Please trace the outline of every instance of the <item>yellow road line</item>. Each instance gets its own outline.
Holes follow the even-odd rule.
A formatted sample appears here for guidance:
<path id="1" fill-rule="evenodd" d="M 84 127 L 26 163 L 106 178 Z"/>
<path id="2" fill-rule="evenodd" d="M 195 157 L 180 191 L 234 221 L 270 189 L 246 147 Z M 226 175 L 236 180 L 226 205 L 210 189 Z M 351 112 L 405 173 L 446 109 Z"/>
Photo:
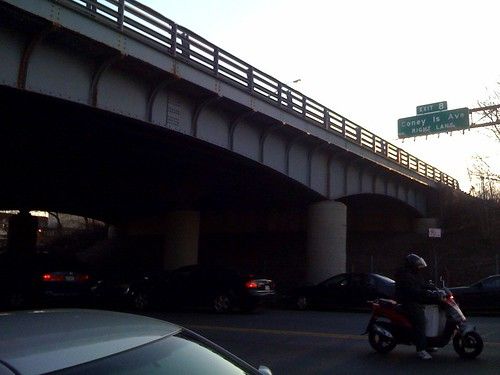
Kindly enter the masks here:
<path id="1" fill-rule="evenodd" d="M 362 340 L 367 340 L 366 336 L 349 334 L 327 333 L 323 332 L 303 331 L 282 330 L 272 329 L 246 328 L 235 327 L 219 326 L 190 325 L 189 328 L 196 330 L 196 329 L 211 330 L 216 330 L 247 333 L 260 333 L 269 334 L 288 335 L 305 336 L 326 337 L 339 339 Z"/>
<path id="2" fill-rule="evenodd" d="M 325 332 L 303 331 L 286 330 L 270 329 L 250 328 L 246 328 L 222 326 L 193 325 L 189 325 L 189 328 L 195 330 L 199 329 L 202 330 L 216 330 L 232 332 L 249 333 L 274 334 L 281 335 L 287 335 L 320 337 L 324 337 L 337 339 L 356 340 L 367 340 L 367 337 L 363 335 L 346 334 L 330 333 Z M 484 343 L 488 346 L 496 346 L 500 347 L 500 342 L 490 342 L 488 341 Z"/>

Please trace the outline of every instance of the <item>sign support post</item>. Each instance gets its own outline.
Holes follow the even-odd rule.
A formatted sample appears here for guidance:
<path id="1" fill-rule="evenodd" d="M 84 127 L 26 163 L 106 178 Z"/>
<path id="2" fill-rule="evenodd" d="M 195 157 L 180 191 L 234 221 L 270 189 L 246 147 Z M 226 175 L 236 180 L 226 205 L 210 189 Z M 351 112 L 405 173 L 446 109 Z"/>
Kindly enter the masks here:
<path id="1" fill-rule="evenodd" d="M 435 238 L 441 238 L 442 232 L 441 228 L 429 228 L 428 233 L 428 237 L 430 238 L 431 242 L 431 248 L 433 256 L 433 260 L 434 266 L 433 264 L 434 272 L 434 285 L 438 285 L 438 258 L 434 240 L 432 239 Z"/>

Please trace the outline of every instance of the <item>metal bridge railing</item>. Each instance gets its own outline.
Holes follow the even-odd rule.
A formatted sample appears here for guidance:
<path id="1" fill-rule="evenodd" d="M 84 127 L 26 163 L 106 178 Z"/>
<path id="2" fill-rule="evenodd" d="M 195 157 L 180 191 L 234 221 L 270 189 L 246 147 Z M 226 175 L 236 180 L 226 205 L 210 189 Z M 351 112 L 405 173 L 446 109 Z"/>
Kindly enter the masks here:
<path id="1" fill-rule="evenodd" d="M 51 0 L 54 2 L 68 6 L 102 22 L 106 22 L 122 32 L 127 33 L 178 59 L 193 65 L 202 70 L 251 94 L 264 99 L 276 106 L 344 138 L 427 178 L 454 188 L 459 188 L 457 180 L 392 144 L 289 86 L 250 65 L 206 40 L 192 31 L 177 24 L 159 13 L 135 0 Z"/>

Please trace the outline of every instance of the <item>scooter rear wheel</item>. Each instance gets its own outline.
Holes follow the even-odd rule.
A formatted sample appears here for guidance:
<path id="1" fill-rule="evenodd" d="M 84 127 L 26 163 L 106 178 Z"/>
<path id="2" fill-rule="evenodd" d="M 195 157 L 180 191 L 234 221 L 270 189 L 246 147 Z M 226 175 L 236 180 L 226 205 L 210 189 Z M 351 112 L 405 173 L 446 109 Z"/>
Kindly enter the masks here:
<path id="1" fill-rule="evenodd" d="M 453 340 L 453 344 L 454 348 L 458 355 L 462 358 L 471 359 L 475 358 L 482 352 L 484 345 L 483 341 L 480 335 L 476 332 L 472 331 L 467 333 L 463 335 L 456 335 Z"/>
<path id="2" fill-rule="evenodd" d="M 391 338 L 384 335 L 372 328 L 368 334 L 369 342 L 373 349 L 380 353 L 385 354 L 391 352 L 395 348 L 397 344 L 394 338 Z"/>

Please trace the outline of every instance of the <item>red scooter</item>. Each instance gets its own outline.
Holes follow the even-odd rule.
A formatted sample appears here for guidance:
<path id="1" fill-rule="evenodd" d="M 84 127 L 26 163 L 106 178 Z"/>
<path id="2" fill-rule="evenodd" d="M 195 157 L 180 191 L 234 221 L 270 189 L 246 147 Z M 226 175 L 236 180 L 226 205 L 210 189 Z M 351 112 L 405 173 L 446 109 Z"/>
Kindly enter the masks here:
<path id="1" fill-rule="evenodd" d="M 477 357 L 483 351 L 483 341 L 480 335 L 476 332 L 475 327 L 466 323 L 466 319 L 449 289 L 445 288 L 434 291 L 440 301 L 437 305 L 426 305 L 426 331 L 428 348 L 440 348 L 446 346 L 452 339 L 455 350 L 460 357 L 469 359 Z M 389 353 L 399 344 L 414 345 L 412 324 L 402 308 L 396 301 L 387 299 L 379 299 L 369 302 L 372 306 L 372 315 L 365 333 L 368 333 L 369 343 L 378 353 Z"/>

